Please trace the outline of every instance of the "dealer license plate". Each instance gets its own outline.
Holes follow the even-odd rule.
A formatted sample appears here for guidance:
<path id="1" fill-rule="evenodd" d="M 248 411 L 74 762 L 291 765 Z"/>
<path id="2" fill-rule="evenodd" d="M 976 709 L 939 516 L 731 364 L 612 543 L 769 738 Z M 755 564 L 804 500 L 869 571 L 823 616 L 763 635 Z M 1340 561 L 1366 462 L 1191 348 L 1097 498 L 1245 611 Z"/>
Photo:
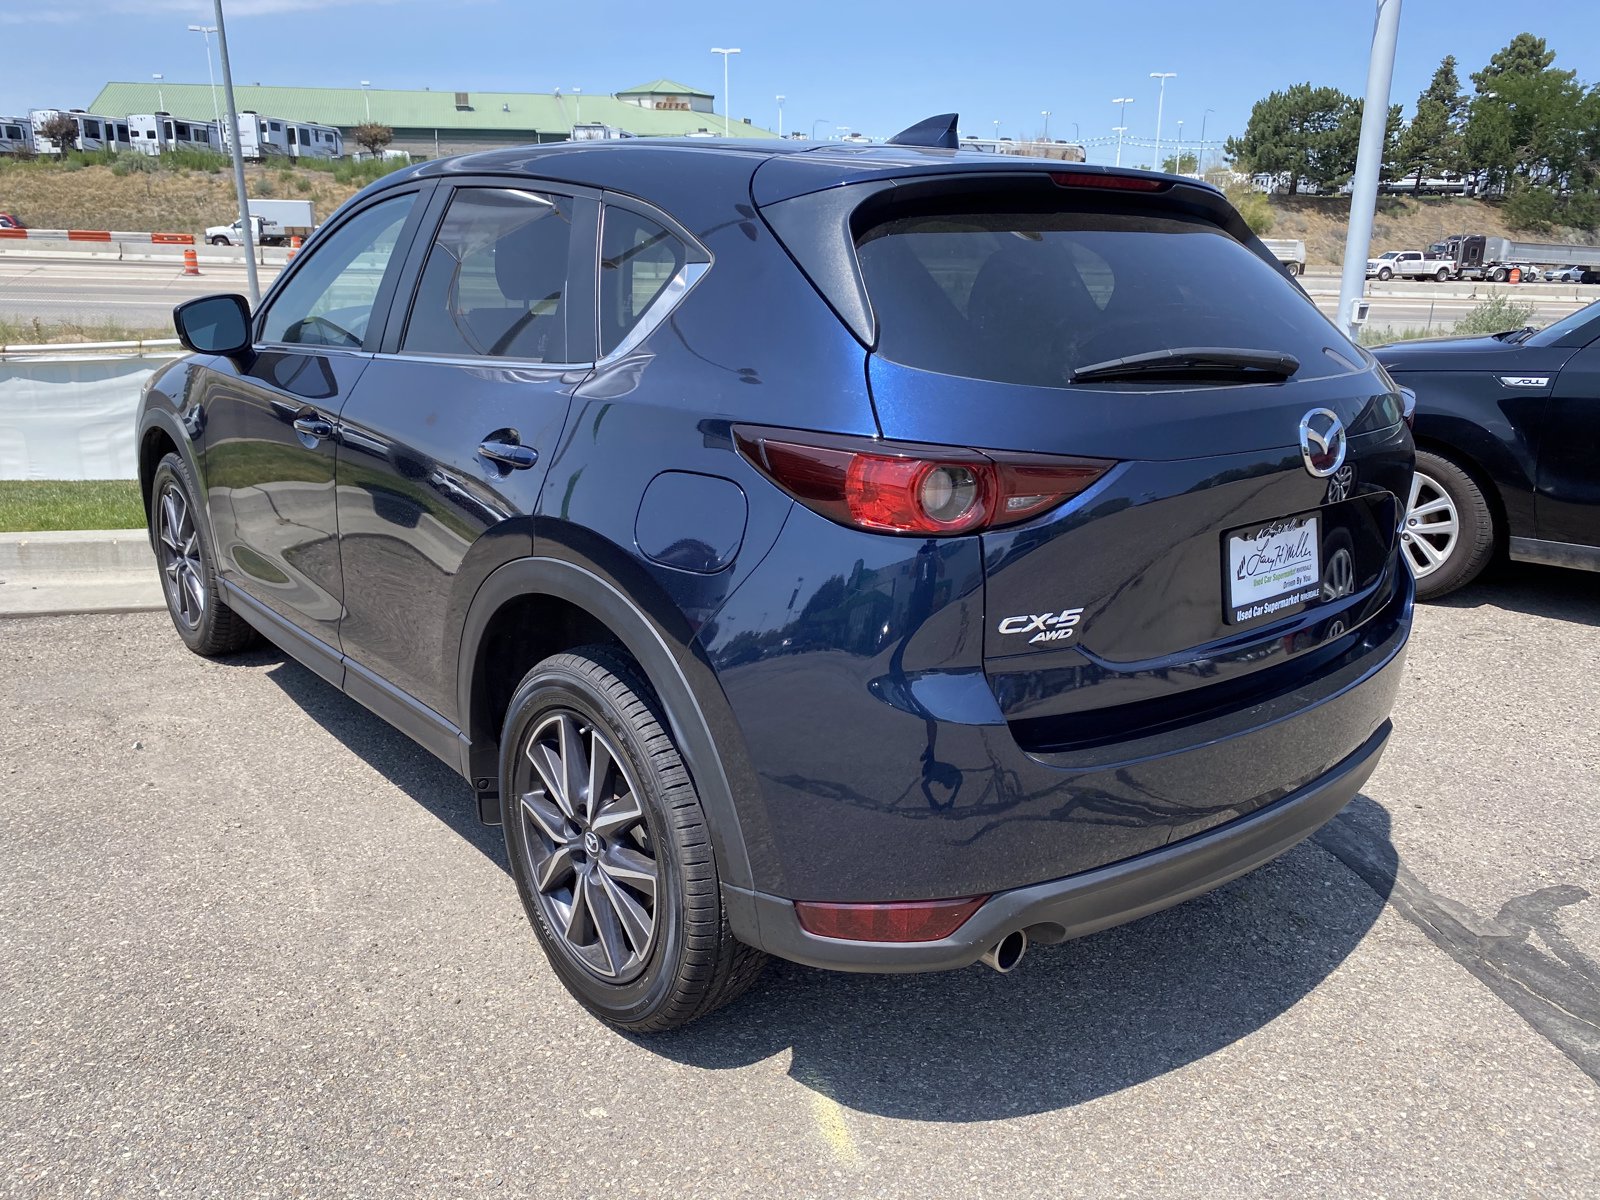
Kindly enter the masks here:
<path id="1" fill-rule="evenodd" d="M 1227 536 L 1227 619 L 1234 624 L 1274 615 L 1282 615 L 1320 596 L 1320 549 L 1318 517 L 1310 516 L 1286 519 L 1250 529 L 1231 531 Z"/>

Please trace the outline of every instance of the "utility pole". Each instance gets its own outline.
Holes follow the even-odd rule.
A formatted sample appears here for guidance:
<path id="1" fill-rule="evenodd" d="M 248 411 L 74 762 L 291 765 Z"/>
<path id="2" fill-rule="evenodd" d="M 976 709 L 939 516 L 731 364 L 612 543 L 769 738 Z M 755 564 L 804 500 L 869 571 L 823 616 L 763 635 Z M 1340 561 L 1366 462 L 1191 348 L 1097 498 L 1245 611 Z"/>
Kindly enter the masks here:
<path id="1" fill-rule="evenodd" d="M 785 95 L 779 94 L 776 98 L 778 109 L 777 136 L 781 139 L 783 136 L 783 107 L 785 99 Z"/>
<path id="2" fill-rule="evenodd" d="M 363 93 L 365 117 L 367 123 L 371 122 L 369 91 L 371 85 L 369 80 L 361 80 L 360 85 Z"/>
<path id="3" fill-rule="evenodd" d="M 255 257 L 255 238 L 248 208 L 248 201 L 238 121 L 238 109 L 231 74 L 231 66 L 227 46 L 222 0 L 214 0 L 215 23 L 219 41 L 219 56 L 222 67 L 226 103 L 229 110 L 228 126 L 230 135 L 232 163 L 239 210 L 250 301 L 253 309 L 260 306 L 260 289 Z"/>
<path id="4" fill-rule="evenodd" d="M 738 48 L 720 48 L 712 47 L 710 53 L 722 55 L 724 60 L 724 138 L 731 137 L 731 98 L 729 78 L 729 57 L 742 51 Z"/>
<path id="5" fill-rule="evenodd" d="M 1041 114 L 1044 120 L 1043 133 L 1043 140 L 1048 143 L 1049 140 L 1048 120 L 1051 114 L 1050 110 L 1043 110 Z"/>
<path id="6" fill-rule="evenodd" d="M 1155 146 L 1152 167 L 1156 170 L 1161 170 L 1160 154 L 1162 119 L 1164 104 L 1164 87 L 1167 79 L 1176 77 L 1176 72 L 1151 72 L 1150 77 L 1160 80 L 1160 90 L 1158 96 L 1158 110 Z"/>
<path id="7" fill-rule="evenodd" d="M 1120 125 L 1112 130 L 1118 134 L 1117 152 L 1115 165 L 1120 167 L 1123 141 L 1123 136 L 1127 130 L 1125 109 L 1127 104 L 1135 102 L 1135 98 L 1126 97 L 1112 98 L 1112 103 L 1120 106 L 1119 116 L 1120 120 Z"/>
<path id="8" fill-rule="evenodd" d="M 157 83 L 158 89 L 158 110 L 165 112 L 163 81 L 165 76 L 161 73 L 152 73 L 152 79 Z"/>
<path id="9" fill-rule="evenodd" d="M 1199 148 L 1197 150 L 1197 172 L 1203 179 L 1205 174 L 1203 157 L 1205 150 L 1205 137 L 1207 118 L 1216 110 L 1208 108 L 1203 113 Z"/>
<path id="10" fill-rule="evenodd" d="M 208 77 L 214 113 L 214 119 L 217 126 L 217 137 L 221 137 L 222 125 L 216 89 L 212 58 L 209 46 L 209 36 L 217 31 L 215 27 L 209 26 L 190 24 L 187 31 L 202 32 L 204 37 L 208 71 Z"/>
<path id="11" fill-rule="evenodd" d="M 1350 212 L 1341 277 L 1337 322 L 1353 340 L 1359 332 L 1358 311 L 1365 285 L 1365 265 L 1369 253 L 1378 182 L 1386 136 L 1389 101 L 1402 0 L 1377 0 L 1376 13 L 1356 168 L 1352 184 Z"/>

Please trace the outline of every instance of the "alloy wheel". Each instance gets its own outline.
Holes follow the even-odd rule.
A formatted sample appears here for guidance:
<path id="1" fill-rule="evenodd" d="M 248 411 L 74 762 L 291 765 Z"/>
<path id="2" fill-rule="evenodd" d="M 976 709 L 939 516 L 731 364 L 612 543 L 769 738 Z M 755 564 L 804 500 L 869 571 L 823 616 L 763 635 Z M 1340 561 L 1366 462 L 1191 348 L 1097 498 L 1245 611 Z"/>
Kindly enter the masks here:
<path id="1" fill-rule="evenodd" d="M 1420 579 L 1439 569 L 1455 550 L 1459 539 L 1459 514 L 1454 502 L 1438 481 L 1422 472 L 1414 474 L 1401 540 L 1403 547 L 1415 577 Z"/>
<path id="2" fill-rule="evenodd" d="M 544 717 L 527 738 L 520 756 L 533 770 L 519 772 L 519 804 L 527 878 L 550 927 L 576 961 L 607 982 L 624 983 L 642 972 L 655 939 L 661 874 L 637 786 L 619 751 L 592 722 L 564 708 Z"/>
<path id="3" fill-rule="evenodd" d="M 168 602 L 176 617 L 189 629 L 197 629 L 204 615 L 207 595 L 198 534 L 191 507 L 183 490 L 174 482 L 169 481 L 160 493 L 158 504 L 158 555 Z"/>

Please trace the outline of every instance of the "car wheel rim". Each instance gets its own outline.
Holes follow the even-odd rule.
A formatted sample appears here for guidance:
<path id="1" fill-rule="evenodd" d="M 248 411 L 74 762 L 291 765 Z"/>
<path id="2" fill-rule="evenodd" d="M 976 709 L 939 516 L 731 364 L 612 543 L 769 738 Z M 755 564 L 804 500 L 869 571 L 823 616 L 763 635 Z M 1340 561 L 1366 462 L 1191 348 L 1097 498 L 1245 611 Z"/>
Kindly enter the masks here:
<path id="1" fill-rule="evenodd" d="M 1446 563 L 1455 549 L 1459 536 L 1459 514 L 1454 502 L 1438 481 L 1419 471 L 1414 475 L 1406 517 L 1401 537 L 1406 556 L 1415 576 L 1420 579 L 1433 573 Z"/>
<path id="2" fill-rule="evenodd" d="M 605 981 L 622 984 L 641 974 L 655 940 L 660 871 L 637 786 L 620 753 L 600 730 L 574 712 L 559 709 L 535 725 L 520 753 L 519 801 L 527 879 L 549 926 L 574 960 Z"/>
<path id="3" fill-rule="evenodd" d="M 183 490 L 170 481 L 161 491 L 158 504 L 158 551 L 167 601 L 172 612 L 187 629 L 197 628 L 204 615 L 207 596 L 198 535 L 191 507 Z"/>

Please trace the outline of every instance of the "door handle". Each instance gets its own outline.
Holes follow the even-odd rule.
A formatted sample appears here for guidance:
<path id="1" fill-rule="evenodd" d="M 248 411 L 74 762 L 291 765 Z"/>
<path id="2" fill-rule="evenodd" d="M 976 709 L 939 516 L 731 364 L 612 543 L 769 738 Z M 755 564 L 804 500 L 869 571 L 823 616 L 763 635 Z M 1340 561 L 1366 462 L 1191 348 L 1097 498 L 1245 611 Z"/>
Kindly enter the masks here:
<path id="1" fill-rule="evenodd" d="M 483 441 L 478 448 L 478 454 L 488 460 L 509 469 L 521 470 L 533 467 L 538 459 L 537 451 L 533 447 L 511 442 L 491 439 Z"/>
<path id="2" fill-rule="evenodd" d="M 333 423 L 315 414 L 295 418 L 292 425 L 296 431 L 308 437 L 319 440 L 324 440 L 332 438 L 334 433 Z"/>

